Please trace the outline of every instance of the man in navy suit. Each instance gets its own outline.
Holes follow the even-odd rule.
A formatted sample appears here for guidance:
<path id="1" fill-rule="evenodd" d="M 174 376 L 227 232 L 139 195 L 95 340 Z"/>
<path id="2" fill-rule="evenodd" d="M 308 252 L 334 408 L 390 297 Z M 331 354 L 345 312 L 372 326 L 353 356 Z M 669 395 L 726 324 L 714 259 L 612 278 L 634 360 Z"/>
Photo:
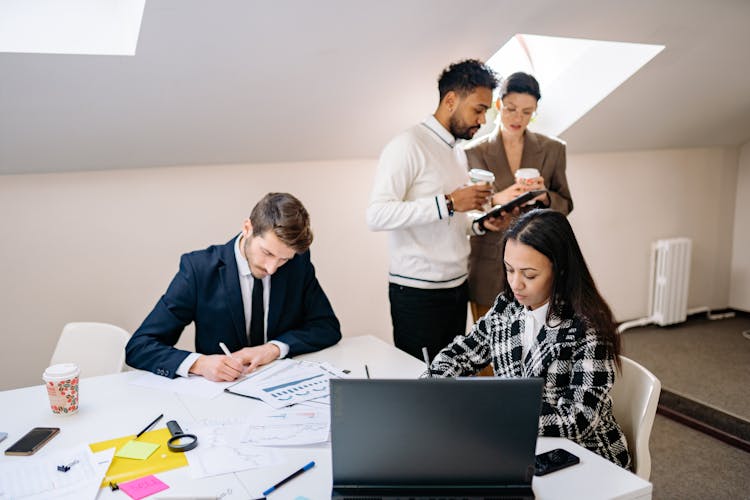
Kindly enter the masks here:
<path id="1" fill-rule="evenodd" d="M 197 374 L 214 381 L 230 381 L 276 359 L 319 350 L 337 343 L 341 339 L 340 325 L 325 294 L 316 278 L 309 251 L 313 237 L 307 210 L 294 196 L 284 193 L 269 193 L 253 209 L 249 218 L 244 221 L 241 233 L 227 243 L 182 255 L 179 270 L 166 292 L 126 345 L 126 361 L 129 366 L 172 378 Z M 174 348 L 184 328 L 191 322 L 195 323 L 195 353 Z M 222 353 L 221 342 L 231 351 L 231 356 Z"/>

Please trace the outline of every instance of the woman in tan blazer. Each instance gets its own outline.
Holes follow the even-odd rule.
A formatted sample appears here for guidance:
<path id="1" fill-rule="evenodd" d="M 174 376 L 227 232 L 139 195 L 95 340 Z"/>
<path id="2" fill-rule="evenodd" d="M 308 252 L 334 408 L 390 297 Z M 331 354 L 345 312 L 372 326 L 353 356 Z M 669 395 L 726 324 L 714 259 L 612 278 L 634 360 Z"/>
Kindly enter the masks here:
<path id="1" fill-rule="evenodd" d="M 495 174 L 493 204 L 503 204 L 528 190 L 547 189 L 547 193 L 539 197 L 533 207 L 548 207 L 567 215 L 574 208 L 566 177 L 566 146 L 561 140 L 527 130 L 529 123 L 536 112 L 538 102 L 541 97 L 537 80 L 531 75 L 519 72 L 511 75 L 503 82 L 496 105 L 500 113 L 500 124 L 498 131 L 471 143 L 466 150 L 469 168 L 478 168 L 491 171 Z M 500 246 L 504 231 L 471 238 L 471 253 L 469 261 L 469 289 L 472 312 L 475 322 L 489 310 L 503 286 Z M 515 172 L 520 168 L 536 168 L 542 175 L 524 184 L 516 183 Z M 509 225 L 512 214 L 506 217 L 505 226 Z"/>

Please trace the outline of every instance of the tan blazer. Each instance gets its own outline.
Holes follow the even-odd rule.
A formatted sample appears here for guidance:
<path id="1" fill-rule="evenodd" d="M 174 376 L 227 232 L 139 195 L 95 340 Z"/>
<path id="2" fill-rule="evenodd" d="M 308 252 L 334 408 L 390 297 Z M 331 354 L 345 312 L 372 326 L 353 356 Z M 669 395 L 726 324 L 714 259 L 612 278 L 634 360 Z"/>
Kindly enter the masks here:
<path id="1" fill-rule="evenodd" d="M 567 215 L 573 210 L 573 204 L 566 177 L 566 147 L 563 141 L 527 130 L 524 137 L 524 145 L 520 168 L 537 168 L 544 179 L 551 201 L 550 208 Z M 501 264 L 500 245 L 503 234 L 489 232 L 483 236 L 472 236 L 471 241 L 471 252 L 469 260 L 469 274 L 468 281 L 471 301 L 487 306 L 493 304 L 502 287 L 504 279 L 501 275 Z M 495 174 L 494 188 L 497 193 L 515 183 L 515 178 L 510 168 L 501 137 L 493 133 L 469 144 L 466 150 L 469 168 L 479 168 L 489 170 Z"/>

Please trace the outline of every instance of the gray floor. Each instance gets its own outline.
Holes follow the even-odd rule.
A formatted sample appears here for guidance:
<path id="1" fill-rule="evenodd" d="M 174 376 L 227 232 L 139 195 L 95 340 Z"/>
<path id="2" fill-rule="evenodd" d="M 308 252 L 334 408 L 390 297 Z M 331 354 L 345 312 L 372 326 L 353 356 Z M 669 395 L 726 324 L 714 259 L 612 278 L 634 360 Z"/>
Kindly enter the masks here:
<path id="1" fill-rule="evenodd" d="M 713 321 L 695 318 L 675 327 L 645 327 L 626 331 L 623 335 L 623 353 L 641 363 L 659 377 L 665 388 L 750 421 L 750 398 L 747 391 L 750 386 L 750 340 L 744 338 L 740 332 L 750 329 L 750 317 Z M 652 471 L 651 480 L 654 485 L 654 499 L 750 499 L 750 454 L 658 414 L 651 435 Z"/>
<path id="2" fill-rule="evenodd" d="M 742 336 L 741 331 L 750 330 L 750 318 L 744 317 L 720 320 L 692 319 L 678 326 L 662 327 L 646 327 L 628 330 L 623 333 L 623 353 L 641 363 L 650 370 L 661 380 L 663 387 L 671 391 L 717 408 L 750 421 L 750 397 L 746 397 L 750 384 L 750 341 Z"/>

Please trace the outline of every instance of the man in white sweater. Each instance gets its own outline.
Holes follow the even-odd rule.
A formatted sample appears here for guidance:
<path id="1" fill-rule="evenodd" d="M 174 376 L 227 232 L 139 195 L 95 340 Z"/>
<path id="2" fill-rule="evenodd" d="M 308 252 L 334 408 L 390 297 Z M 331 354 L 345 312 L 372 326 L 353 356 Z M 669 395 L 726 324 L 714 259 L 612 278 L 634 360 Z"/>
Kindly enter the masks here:
<path id="1" fill-rule="evenodd" d="M 367 213 L 368 227 L 374 231 L 389 231 L 390 268 L 389 277 L 389 294 L 395 346 L 416 357 L 422 359 L 422 347 L 427 347 L 431 359 L 456 336 L 465 332 L 468 297 L 467 276 L 468 257 L 470 252 L 468 234 L 483 234 L 466 212 L 481 209 L 491 194 L 490 186 L 485 184 L 466 186 L 469 181 L 464 153 L 456 144 L 456 139 L 470 139 L 485 122 L 485 113 L 492 104 L 492 92 L 498 83 L 494 72 L 480 61 L 466 60 L 451 65 L 443 71 L 438 81 L 439 103 L 437 110 L 421 123 L 403 132 L 390 141 L 381 154 Z M 484 227 L 495 230 L 494 221 L 490 220 Z"/>

